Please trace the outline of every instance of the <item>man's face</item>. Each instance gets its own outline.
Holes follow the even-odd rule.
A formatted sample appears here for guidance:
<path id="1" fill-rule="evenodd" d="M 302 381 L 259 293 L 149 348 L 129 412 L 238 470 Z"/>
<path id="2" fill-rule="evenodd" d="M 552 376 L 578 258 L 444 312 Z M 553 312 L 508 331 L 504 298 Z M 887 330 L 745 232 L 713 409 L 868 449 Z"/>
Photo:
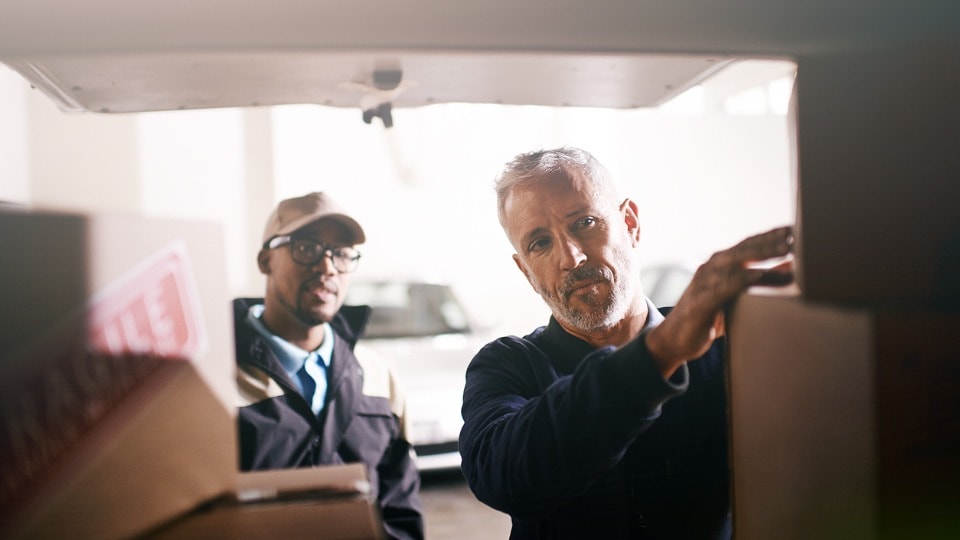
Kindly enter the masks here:
<path id="1" fill-rule="evenodd" d="M 607 329 L 623 319 L 636 297 L 639 281 L 633 253 L 639 237 L 635 205 L 630 201 L 619 202 L 604 194 L 591 193 L 587 182 L 577 170 L 558 174 L 549 180 L 514 188 L 505 201 L 505 230 L 516 251 L 514 259 L 533 287 L 548 304 L 554 316 L 563 324 L 588 333 Z"/>
<path id="2" fill-rule="evenodd" d="M 351 274 L 341 273 L 335 268 L 330 257 L 325 256 L 311 267 L 293 261 L 290 243 L 279 247 L 261 252 L 260 268 L 268 276 L 265 302 L 267 310 L 277 311 L 276 315 L 289 322 L 297 321 L 304 326 L 314 326 L 331 321 L 345 300 Z M 330 247 L 352 246 L 351 237 L 339 222 L 321 219 L 298 230 L 292 234 L 293 238 L 315 241 Z"/>

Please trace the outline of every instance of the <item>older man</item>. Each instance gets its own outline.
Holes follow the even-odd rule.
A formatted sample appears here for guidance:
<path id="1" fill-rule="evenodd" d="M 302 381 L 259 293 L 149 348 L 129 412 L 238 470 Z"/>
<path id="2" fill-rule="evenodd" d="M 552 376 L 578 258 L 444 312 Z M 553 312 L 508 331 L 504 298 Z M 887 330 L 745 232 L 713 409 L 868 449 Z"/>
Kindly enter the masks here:
<path id="1" fill-rule="evenodd" d="M 787 255 L 791 245 L 790 229 L 783 228 L 750 238 L 710 258 L 698 271 L 674 309 L 659 311 L 642 293 L 636 250 L 641 235 L 637 204 L 622 195 L 602 165 L 583 149 L 564 148 L 520 155 L 507 165 L 497 183 L 500 222 L 515 250 L 515 264 L 552 310 L 548 324 L 523 337 L 508 336 L 488 344 L 476 355 L 468 369 L 462 413 L 465 421 L 460 440 L 464 474 L 479 500 L 512 516 L 512 538 L 729 538 L 731 533 L 723 352 L 721 342 L 723 306 L 750 285 L 788 283 L 791 278 L 788 268 L 760 271 L 749 263 Z"/>
<path id="2" fill-rule="evenodd" d="M 242 401 L 238 416 L 241 469 L 252 470 L 301 467 L 352 462 L 365 462 L 387 533 L 392 538 L 422 538 L 424 533 L 419 496 L 419 477 L 403 427 L 404 405 L 388 367 L 377 359 L 354 355 L 354 347 L 369 317 L 369 307 L 343 306 L 351 275 L 359 263 L 360 255 L 355 246 L 366 241 L 362 227 L 325 193 L 314 193 L 281 201 L 268 219 L 257 260 L 260 271 L 266 276 L 266 293 L 263 299 L 239 299 L 234 302 L 238 380 Z"/>

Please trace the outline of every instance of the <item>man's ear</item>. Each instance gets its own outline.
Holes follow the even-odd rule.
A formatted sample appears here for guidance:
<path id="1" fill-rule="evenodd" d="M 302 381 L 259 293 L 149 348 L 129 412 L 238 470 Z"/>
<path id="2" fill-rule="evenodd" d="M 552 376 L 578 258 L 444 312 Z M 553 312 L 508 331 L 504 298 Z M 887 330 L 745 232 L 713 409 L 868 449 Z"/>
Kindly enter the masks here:
<path id="1" fill-rule="evenodd" d="M 627 197 L 621 205 L 621 210 L 624 216 L 624 222 L 627 228 L 628 234 L 632 241 L 634 248 L 638 245 L 640 237 L 640 229 L 637 204 Z"/>
<path id="2" fill-rule="evenodd" d="M 258 267 L 261 272 L 266 275 L 270 275 L 270 255 L 268 251 L 262 248 L 258 253 L 257 257 L 257 261 Z"/>

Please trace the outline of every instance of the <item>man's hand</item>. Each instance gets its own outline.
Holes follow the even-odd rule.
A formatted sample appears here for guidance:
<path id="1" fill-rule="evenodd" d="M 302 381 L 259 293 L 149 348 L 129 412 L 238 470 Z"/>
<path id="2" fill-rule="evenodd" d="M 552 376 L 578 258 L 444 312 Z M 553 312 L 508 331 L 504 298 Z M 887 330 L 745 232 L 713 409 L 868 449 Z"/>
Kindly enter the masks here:
<path id="1" fill-rule="evenodd" d="M 763 261 L 788 255 L 793 247 L 792 227 L 783 227 L 747 238 L 731 248 L 716 253 L 705 263 L 700 266 L 676 305 L 663 322 L 646 336 L 646 346 L 660 366 L 661 373 L 668 379 L 683 362 L 697 358 L 706 352 L 714 340 L 724 334 L 723 314 L 725 305 L 752 285 L 785 285 L 793 282 L 792 261 L 788 260 L 771 268 L 757 268 L 750 265 Z"/>

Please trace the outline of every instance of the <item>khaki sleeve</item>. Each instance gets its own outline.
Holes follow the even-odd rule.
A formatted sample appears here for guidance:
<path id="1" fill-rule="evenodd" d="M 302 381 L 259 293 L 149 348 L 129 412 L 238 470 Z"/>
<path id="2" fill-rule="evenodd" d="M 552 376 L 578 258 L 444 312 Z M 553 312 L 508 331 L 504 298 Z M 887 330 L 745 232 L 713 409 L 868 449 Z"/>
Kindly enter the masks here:
<path id="1" fill-rule="evenodd" d="M 243 407 L 251 405 L 260 401 L 283 395 L 284 391 L 280 385 L 265 372 L 253 366 L 246 365 L 238 368 L 236 373 L 237 391 L 236 398 L 238 407 Z"/>
<path id="2" fill-rule="evenodd" d="M 412 444 L 411 438 L 412 434 L 406 412 L 405 394 L 395 375 L 391 360 L 370 347 L 364 346 L 361 341 L 355 346 L 354 353 L 364 372 L 364 378 L 362 390 L 363 394 L 369 396 L 387 398 L 390 402 L 392 412 L 399 420 L 401 436 Z"/>

